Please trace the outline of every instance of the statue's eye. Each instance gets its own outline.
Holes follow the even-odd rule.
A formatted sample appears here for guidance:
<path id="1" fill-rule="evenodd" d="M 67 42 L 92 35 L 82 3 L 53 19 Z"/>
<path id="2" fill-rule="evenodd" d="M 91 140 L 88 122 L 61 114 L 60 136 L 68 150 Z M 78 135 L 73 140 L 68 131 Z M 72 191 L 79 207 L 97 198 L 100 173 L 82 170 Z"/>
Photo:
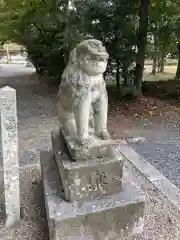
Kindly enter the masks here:
<path id="1" fill-rule="evenodd" d="M 96 49 L 98 49 L 98 44 L 94 43 L 91 43 L 89 44 L 91 48 Z"/>
<path id="2" fill-rule="evenodd" d="M 103 62 L 107 59 L 103 58 L 99 58 L 98 62 L 99 61 Z"/>
<path id="3" fill-rule="evenodd" d="M 76 87 L 78 88 L 76 89 L 79 89 L 83 86 L 81 84 L 77 83 Z"/>
<path id="4" fill-rule="evenodd" d="M 98 61 L 99 59 L 99 57 L 97 56 L 91 56 L 91 60 L 94 61 Z"/>
<path id="5" fill-rule="evenodd" d="M 91 61 L 91 57 L 87 57 L 85 60 L 88 62 Z"/>

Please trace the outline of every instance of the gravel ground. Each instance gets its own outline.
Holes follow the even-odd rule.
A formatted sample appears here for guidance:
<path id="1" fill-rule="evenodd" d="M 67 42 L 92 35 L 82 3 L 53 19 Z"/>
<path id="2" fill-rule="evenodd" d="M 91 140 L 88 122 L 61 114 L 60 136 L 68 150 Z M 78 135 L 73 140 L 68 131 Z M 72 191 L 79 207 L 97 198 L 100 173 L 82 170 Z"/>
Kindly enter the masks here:
<path id="1" fill-rule="evenodd" d="M 9 67 L 4 71 L 2 76 L 0 72 L 0 86 L 8 85 L 14 87 L 17 91 L 18 122 L 19 138 L 19 155 L 21 161 L 25 150 L 26 155 L 30 149 L 46 149 L 51 148 L 50 133 L 53 128 L 57 123 L 55 107 L 55 93 L 50 90 L 45 84 L 36 81 L 36 75 L 31 73 L 29 69 L 27 71 L 21 66 L 16 66 L 16 71 Z M 21 203 L 23 215 L 19 239 L 48 240 L 48 229 L 44 207 L 41 179 L 41 174 L 38 167 L 31 167 L 22 169 L 20 181 L 21 195 Z M 180 240 L 179 229 L 179 213 L 170 204 L 163 195 L 162 195 L 148 182 L 140 175 L 134 171 L 131 171 L 131 180 L 135 180 L 146 192 L 148 199 L 148 205 L 145 224 L 145 231 L 142 236 L 134 237 L 130 239 L 137 240 L 158 240 L 162 239 L 173 240 Z M 179 181 L 177 175 L 179 169 L 174 167 L 178 165 L 178 144 L 176 141 L 179 135 L 175 131 L 168 129 L 164 126 L 160 135 L 159 126 L 154 124 L 148 128 L 141 123 L 141 125 L 120 131 L 119 133 L 136 137 L 145 136 L 146 138 L 145 142 L 131 144 L 141 154 L 147 154 L 148 160 L 157 165 L 160 170 L 165 171 L 166 176 L 170 170 L 177 171 L 175 175 L 169 173 L 169 178 L 173 175 L 178 184 Z M 109 127 L 111 132 L 120 127 L 117 118 L 115 122 L 113 115 L 109 117 Z M 34 164 L 27 156 L 28 162 L 22 162 L 22 165 L 30 164 Z M 172 160 L 170 162 L 170 157 L 166 157 L 171 153 Z M 161 154 L 155 150 L 158 147 Z M 156 144 L 155 148 L 152 141 Z M 159 140 L 159 146 L 157 144 Z M 167 164 L 169 161 L 169 167 Z"/>
<path id="2" fill-rule="evenodd" d="M 33 168 L 27 168 L 22 170 L 21 173 L 20 179 L 21 183 L 20 185 L 21 193 L 21 197 L 22 217 L 21 226 L 19 235 L 20 239 L 35 240 L 48 240 L 48 226 L 46 218 L 46 214 L 45 210 L 43 192 L 41 181 L 41 176 L 40 169 L 31 167 Z"/>
<path id="3" fill-rule="evenodd" d="M 143 233 L 141 235 L 135 236 L 128 238 L 128 240 L 176 240 L 180 239 L 180 214 L 178 210 L 164 197 L 164 195 L 155 188 L 141 173 L 137 172 L 130 163 L 127 168 L 129 174 L 130 182 L 133 182 L 139 186 L 145 193 L 147 197 L 147 208 L 145 218 L 145 224 Z"/>
<path id="4" fill-rule="evenodd" d="M 136 143 L 130 143 L 131 146 L 141 155 L 152 164 L 166 177 L 178 187 L 180 188 L 180 141 L 179 124 L 174 125 L 174 129 L 170 128 L 168 122 L 164 121 L 159 124 L 152 123 L 150 122 L 145 124 L 140 124 L 135 127 L 127 129 L 126 132 L 135 137 L 139 136 L 144 138 L 144 141 L 140 141 Z"/>

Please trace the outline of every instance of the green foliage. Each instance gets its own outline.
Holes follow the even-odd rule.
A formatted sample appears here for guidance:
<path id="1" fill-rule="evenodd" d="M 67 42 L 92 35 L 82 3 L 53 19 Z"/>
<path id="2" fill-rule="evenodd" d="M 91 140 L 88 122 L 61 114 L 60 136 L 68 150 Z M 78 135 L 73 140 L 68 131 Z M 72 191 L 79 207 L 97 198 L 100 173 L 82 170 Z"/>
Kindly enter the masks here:
<path id="1" fill-rule="evenodd" d="M 120 80 L 124 80 L 124 86 L 132 85 L 131 76 L 133 71 L 128 70 L 132 63 L 136 61 L 137 38 L 137 34 L 139 26 L 139 0 L 96 0 L 74 1 L 75 8 L 68 9 L 68 0 L 0 0 L 0 43 L 11 41 L 23 44 L 26 48 L 28 53 L 28 57 L 33 63 L 37 70 L 41 74 L 45 74 L 51 79 L 53 78 L 59 80 L 68 58 L 69 51 L 78 43 L 84 39 L 91 38 L 95 38 L 101 40 L 106 47 L 110 55 L 107 73 L 111 74 L 116 73 L 116 83 Z M 147 57 L 153 57 L 156 51 L 162 59 L 169 53 L 176 54 L 177 51 L 176 46 L 180 38 L 180 0 L 151 0 L 149 6 L 149 21 L 147 53 Z M 120 82 L 118 86 L 122 87 Z"/>
<path id="2" fill-rule="evenodd" d="M 39 73 L 46 73 L 50 77 L 54 77 L 59 79 L 65 65 L 69 51 L 79 42 L 84 39 L 91 37 L 101 40 L 105 45 L 110 55 L 108 70 L 111 74 L 115 68 L 117 72 L 122 71 L 121 77 L 127 78 L 128 68 L 135 59 L 136 55 L 136 35 L 138 20 L 138 0 L 132 2 L 132 0 L 113 0 L 109 1 L 103 0 L 87 0 L 84 5 L 84 1 L 75 1 L 75 5 L 76 9 L 67 9 L 68 1 L 64 0 L 2 0 L 0 7 L 1 29 L 2 29 L 0 37 L 2 41 L 10 40 L 22 44 L 26 47 L 29 57 Z M 117 78 L 121 78 L 119 73 Z M 7 14 L 1 14 L 5 12 Z"/>
<path id="3" fill-rule="evenodd" d="M 149 13 L 149 34 L 151 37 L 149 42 L 151 46 L 151 51 L 158 51 L 161 53 L 163 52 L 165 57 L 168 53 L 174 53 L 176 50 L 176 46 L 178 39 L 177 33 L 179 28 L 178 20 L 180 15 L 179 0 L 173 0 L 169 1 L 165 0 L 152 0 L 150 6 Z M 153 43 L 152 41 L 153 38 Z"/>
<path id="4" fill-rule="evenodd" d="M 64 58 L 65 53 L 66 49 L 65 38 L 64 34 L 66 25 L 65 17 L 66 15 L 66 1 L 44 0 L 2 0 L 2 3 L 0 4 L 1 32 L 1 42 L 4 42 L 8 40 L 16 42 L 24 45 L 27 49 L 28 57 L 32 62 L 39 74 L 46 74 L 50 78 L 58 79 L 59 80 L 65 65 Z M 1 13 L 6 12 L 6 15 Z"/>

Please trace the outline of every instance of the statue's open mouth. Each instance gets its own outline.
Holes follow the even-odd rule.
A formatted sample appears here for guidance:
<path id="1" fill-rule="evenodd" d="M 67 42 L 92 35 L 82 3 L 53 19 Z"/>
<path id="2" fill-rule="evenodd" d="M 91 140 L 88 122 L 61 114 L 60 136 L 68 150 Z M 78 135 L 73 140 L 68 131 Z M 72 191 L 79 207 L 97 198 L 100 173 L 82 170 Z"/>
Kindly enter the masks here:
<path id="1" fill-rule="evenodd" d="M 108 58 L 107 55 L 102 55 L 104 56 L 100 55 L 102 56 L 96 55 L 91 55 L 90 59 L 91 61 L 102 62 L 106 62 Z"/>

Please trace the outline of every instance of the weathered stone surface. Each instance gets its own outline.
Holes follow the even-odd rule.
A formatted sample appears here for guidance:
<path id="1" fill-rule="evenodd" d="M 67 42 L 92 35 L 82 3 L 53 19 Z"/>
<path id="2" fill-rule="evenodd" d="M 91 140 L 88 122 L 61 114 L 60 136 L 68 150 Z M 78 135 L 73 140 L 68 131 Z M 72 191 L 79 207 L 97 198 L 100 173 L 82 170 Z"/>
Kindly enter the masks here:
<path id="1" fill-rule="evenodd" d="M 5 220 L 5 201 L 4 186 L 4 172 L 2 168 L 0 171 L 0 229 L 2 225 L 3 227 Z"/>
<path id="2" fill-rule="evenodd" d="M 28 150 L 27 150 L 20 152 L 20 156 L 19 163 L 20 167 L 33 165 L 38 165 L 40 164 L 40 160 L 39 151 L 38 151 L 35 149 L 30 149 Z"/>
<path id="3" fill-rule="evenodd" d="M 16 229 L 14 228 L 3 228 L 2 230 L 1 228 L 0 235 L 0 239 L 3 240 L 18 240 L 17 234 L 16 233 Z"/>
<path id="4" fill-rule="evenodd" d="M 83 161 L 73 162 L 71 160 L 64 148 L 62 135 L 58 130 L 52 132 L 52 139 L 53 151 L 55 155 L 55 159 L 64 190 L 66 200 L 70 201 L 77 200 L 85 200 L 99 198 L 105 195 L 108 195 L 118 193 L 121 191 L 121 187 L 123 175 L 123 168 L 124 160 L 122 156 L 119 151 L 110 152 L 113 153 L 101 158 L 97 158 L 87 159 Z"/>
<path id="5" fill-rule="evenodd" d="M 1 126 L 0 129 L 0 168 L 4 167 L 3 166 L 3 157 L 2 144 L 1 145 L 2 141 L 2 137 L 1 134 L 2 136 L 1 130 Z"/>
<path id="6" fill-rule="evenodd" d="M 107 128 L 107 122 L 108 100 L 105 82 L 103 76 L 107 66 L 108 54 L 101 41 L 93 39 L 89 39 L 82 42 L 75 47 L 70 54 L 69 61 L 63 74 L 57 97 L 57 106 L 58 116 L 63 129 L 66 133 L 66 135 L 71 135 L 78 138 L 79 143 L 86 147 L 92 140 L 89 136 L 89 132 L 90 126 L 92 126 L 96 135 L 102 139 L 106 139 L 110 137 Z"/>
<path id="7" fill-rule="evenodd" d="M 68 202 L 63 199 L 64 194 L 62 190 L 56 166 L 53 162 L 52 153 L 45 152 L 41 152 L 41 165 L 42 169 L 43 183 L 45 202 L 49 226 L 50 240 L 63 240 L 67 239 L 70 240 L 79 239 L 100 240 L 121 239 L 130 234 L 141 232 L 143 227 L 143 218 L 145 206 L 145 198 L 143 193 L 135 186 L 128 183 L 128 185 L 124 179 L 121 193 L 90 201 L 75 201 L 72 203 Z"/>
<path id="8" fill-rule="evenodd" d="M 0 212 L 3 212 L 5 215 L 5 222 L 6 226 L 10 226 L 15 224 L 16 222 L 20 220 L 20 204 L 19 181 L 19 173 L 18 150 L 18 146 L 17 125 L 17 121 L 16 98 L 16 91 L 9 87 L 5 87 L 0 89 L 0 103 L 1 121 L 1 125 L 2 155 L 0 167 L 0 186 L 1 190 L 0 203 Z"/>

